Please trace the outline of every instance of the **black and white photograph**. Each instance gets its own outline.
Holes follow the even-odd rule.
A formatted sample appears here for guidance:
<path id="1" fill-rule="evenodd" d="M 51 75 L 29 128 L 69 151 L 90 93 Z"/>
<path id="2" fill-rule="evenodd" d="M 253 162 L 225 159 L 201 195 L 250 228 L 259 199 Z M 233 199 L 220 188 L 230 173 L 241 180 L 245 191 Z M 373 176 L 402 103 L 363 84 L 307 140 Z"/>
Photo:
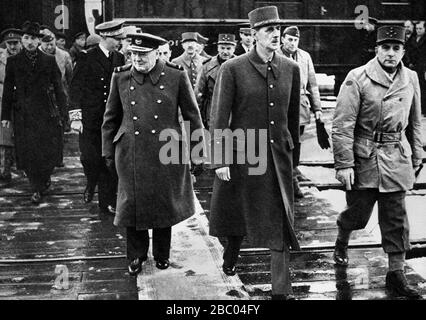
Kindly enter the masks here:
<path id="1" fill-rule="evenodd" d="M 426 141 L 426 2 L 422 0 L 215 0 L 0 0 L 0 300 L 138 300 L 160 319 L 237 317 L 242 319 L 265 315 L 290 303 L 331 300 L 402 301 L 426 299 Z"/>

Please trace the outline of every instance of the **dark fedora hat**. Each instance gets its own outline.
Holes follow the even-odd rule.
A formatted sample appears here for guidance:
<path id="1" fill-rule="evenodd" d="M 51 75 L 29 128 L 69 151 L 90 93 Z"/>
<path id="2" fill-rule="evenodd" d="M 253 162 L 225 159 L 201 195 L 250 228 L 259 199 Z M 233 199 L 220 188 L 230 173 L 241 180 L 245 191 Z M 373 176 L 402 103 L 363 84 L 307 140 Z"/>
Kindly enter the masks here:
<path id="1" fill-rule="evenodd" d="M 248 13 L 249 20 L 250 22 L 250 26 L 252 29 L 270 25 L 281 24 L 282 24 L 282 20 L 280 20 L 278 13 L 278 8 L 275 6 L 266 6 L 264 7 L 256 8 Z"/>
<path id="2" fill-rule="evenodd" d="M 40 27 L 39 23 L 36 22 L 26 21 L 22 26 L 21 30 L 23 35 L 26 34 L 41 38 L 41 37 L 45 36 L 44 35 L 40 33 Z"/>

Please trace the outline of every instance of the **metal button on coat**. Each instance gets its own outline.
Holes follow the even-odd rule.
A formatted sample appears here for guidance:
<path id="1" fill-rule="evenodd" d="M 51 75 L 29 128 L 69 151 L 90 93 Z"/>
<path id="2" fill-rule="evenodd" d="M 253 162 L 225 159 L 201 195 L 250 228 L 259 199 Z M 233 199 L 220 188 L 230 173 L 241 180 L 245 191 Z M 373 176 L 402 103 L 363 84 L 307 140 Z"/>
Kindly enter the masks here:
<path id="1" fill-rule="evenodd" d="M 130 88 L 131 91 L 135 90 L 135 88 L 136 87 L 132 86 Z"/>
<path id="2" fill-rule="evenodd" d="M 131 104 L 132 105 L 134 106 L 136 103 L 135 101 L 132 101 Z"/>
<path id="3" fill-rule="evenodd" d="M 166 74 L 163 72 L 162 71 L 160 75 L 163 76 Z"/>
<path id="4" fill-rule="evenodd" d="M 137 131 L 136 130 L 135 135 L 139 135 L 140 133 L 141 132 Z"/>
<path id="5" fill-rule="evenodd" d="M 274 142 L 273 138 L 272 140 L 271 138 L 270 143 L 273 144 Z"/>
<path id="6" fill-rule="evenodd" d="M 161 84 L 159 88 L 161 89 L 159 90 L 164 90 L 164 86 L 162 85 Z"/>
<path id="7" fill-rule="evenodd" d="M 153 130 L 151 131 L 153 135 L 154 134 L 156 133 L 156 130 Z"/>
<path id="8" fill-rule="evenodd" d="M 271 101 L 270 106 L 273 107 L 274 105 L 273 101 L 272 103 Z"/>
<path id="9" fill-rule="evenodd" d="M 133 119 L 133 120 L 137 121 L 135 120 L 138 120 L 138 117 L 134 116 Z"/>
<path id="10" fill-rule="evenodd" d="M 160 104 L 162 103 L 162 100 L 157 100 L 157 103 Z"/>
<path id="11" fill-rule="evenodd" d="M 271 121 L 270 124 L 273 125 L 276 123 L 273 121 Z"/>
<path id="12" fill-rule="evenodd" d="M 158 115 L 156 115 L 155 114 L 154 119 L 158 119 Z"/>

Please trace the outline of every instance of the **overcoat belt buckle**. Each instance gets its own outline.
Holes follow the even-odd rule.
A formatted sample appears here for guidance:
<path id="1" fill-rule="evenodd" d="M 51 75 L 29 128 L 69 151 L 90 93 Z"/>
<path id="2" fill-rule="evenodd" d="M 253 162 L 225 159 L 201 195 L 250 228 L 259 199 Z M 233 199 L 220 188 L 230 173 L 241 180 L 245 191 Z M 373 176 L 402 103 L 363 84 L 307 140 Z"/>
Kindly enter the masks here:
<path id="1" fill-rule="evenodd" d="M 387 132 L 374 132 L 373 137 L 373 141 L 376 142 L 380 143 L 389 142 L 397 142 L 401 140 L 401 132 L 385 133 Z"/>

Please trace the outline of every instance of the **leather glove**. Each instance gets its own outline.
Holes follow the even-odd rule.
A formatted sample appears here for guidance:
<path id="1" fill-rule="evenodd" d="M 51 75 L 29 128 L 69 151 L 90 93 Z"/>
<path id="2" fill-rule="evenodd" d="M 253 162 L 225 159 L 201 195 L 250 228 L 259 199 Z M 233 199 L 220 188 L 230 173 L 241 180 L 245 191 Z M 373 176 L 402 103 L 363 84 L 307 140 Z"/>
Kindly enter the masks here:
<path id="1" fill-rule="evenodd" d="M 319 119 L 317 119 L 316 122 L 316 129 L 318 142 L 320 146 L 322 149 L 326 149 L 330 148 L 329 137 L 329 136 L 326 130 L 323 122 Z"/>

